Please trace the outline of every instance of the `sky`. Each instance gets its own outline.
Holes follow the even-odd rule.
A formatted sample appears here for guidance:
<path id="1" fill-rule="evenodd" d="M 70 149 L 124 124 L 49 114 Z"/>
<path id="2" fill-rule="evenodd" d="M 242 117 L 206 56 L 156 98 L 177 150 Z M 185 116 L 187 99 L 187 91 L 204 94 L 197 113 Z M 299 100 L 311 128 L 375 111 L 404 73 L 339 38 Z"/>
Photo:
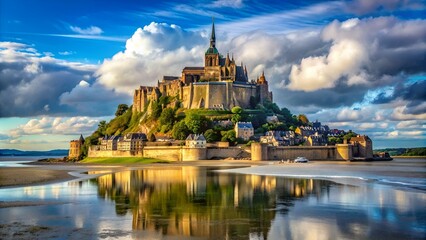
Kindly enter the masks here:
<path id="1" fill-rule="evenodd" d="M 221 54 L 231 53 L 238 63 L 242 62 L 247 66 L 250 79 L 255 79 L 264 71 L 276 103 L 281 107 L 286 107 L 294 114 L 306 114 L 311 121 L 317 120 L 333 128 L 353 131 L 370 136 L 373 141 L 373 148 L 396 147 L 425 147 L 426 141 L 426 2 L 418 0 L 280 1 L 236 0 L 198 1 L 145 1 L 139 0 L 107 1 L 78 0 L 68 1 L 47 0 L 41 1 L 13 0 L 0 0 L 0 148 L 35 150 L 67 149 L 71 139 L 89 135 L 96 129 L 99 121 L 112 119 L 119 103 L 131 104 L 133 91 L 140 85 L 155 85 L 163 75 L 179 76 L 184 66 L 203 66 L 204 51 L 208 48 L 212 19 L 214 18 L 216 33 L 216 46 Z"/>

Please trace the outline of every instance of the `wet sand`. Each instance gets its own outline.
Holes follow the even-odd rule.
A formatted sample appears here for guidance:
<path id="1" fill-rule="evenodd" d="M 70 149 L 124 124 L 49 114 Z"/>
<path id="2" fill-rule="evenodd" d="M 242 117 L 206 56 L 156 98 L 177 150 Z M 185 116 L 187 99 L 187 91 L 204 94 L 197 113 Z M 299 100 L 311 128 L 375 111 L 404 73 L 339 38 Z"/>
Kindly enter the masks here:
<path id="1" fill-rule="evenodd" d="M 69 170 L 53 170 L 45 169 L 30 167 L 13 167 L 9 168 L 0 168 L 0 187 L 25 186 L 37 184 L 54 183 L 54 182 L 70 180 L 76 178 L 68 174 Z"/>

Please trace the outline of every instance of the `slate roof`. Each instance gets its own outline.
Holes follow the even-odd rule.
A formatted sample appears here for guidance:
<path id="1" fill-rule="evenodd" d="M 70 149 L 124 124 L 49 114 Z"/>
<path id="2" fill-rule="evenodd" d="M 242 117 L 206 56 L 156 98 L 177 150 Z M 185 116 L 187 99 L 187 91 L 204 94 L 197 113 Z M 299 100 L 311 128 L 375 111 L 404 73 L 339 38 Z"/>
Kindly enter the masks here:
<path id="1" fill-rule="evenodd" d="M 206 140 L 203 134 L 191 134 L 185 139 L 188 140 L 202 141 L 206 141 Z"/>
<path id="2" fill-rule="evenodd" d="M 250 122 L 237 122 L 237 127 L 240 128 L 253 128 L 252 123 Z"/>

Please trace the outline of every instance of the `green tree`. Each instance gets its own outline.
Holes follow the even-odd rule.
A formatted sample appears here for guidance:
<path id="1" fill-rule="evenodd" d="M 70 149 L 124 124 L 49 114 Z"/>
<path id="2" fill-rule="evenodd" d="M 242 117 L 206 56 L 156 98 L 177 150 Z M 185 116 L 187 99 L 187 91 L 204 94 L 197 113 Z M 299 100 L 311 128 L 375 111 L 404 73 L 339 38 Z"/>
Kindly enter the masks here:
<path id="1" fill-rule="evenodd" d="M 343 136 L 343 140 L 344 139 L 348 141 L 353 137 L 356 137 L 357 135 L 357 133 L 353 132 L 350 130 L 348 133 Z"/>
<path id="2" fill-rule="evenodd" d="M 232 113 L 237 114 L 241 114 L 243 111 L 244 110 L 240 107 L 238 106 L 236 106 L 232 108 L 231 111 Z"/>
<path id="3" fill-rule="evenodd" d="M 118 116 L 116 117 L 123 115 L 129 108 L 127 104 L 119 104 L 116 111 L 115 116 Z"/>
<path id="4" fill-rule="evenodd" d="M 165 108 L 161 113 L 159 119 L 159 124 L 160 122 L 162 132 L 164 132 L 164 133 L 169 131 L 172 130 L 174 122 L 175 122 L 175 113 L 174 109 L 170 108 Z"/>
<path id="5" fill-rule="evenodd" d="M 227 131 L 222 131 L 221 134 L 222 136 L 221 141 L 228 142 L 233 145 L 237 141 L 236 134 L 235 130 L 231 130 Z"/>
<path id="6" fill-rule="evenodd" d="M 185 140 L 187 136 L 188 136 L 190 132 L 187 126 L 186 125 L 184 120 L 177 122 L 173 127 L 172 131 L 172 135 L 174 139 L 181 140 Z"/>
<path id="7" fill-rule="evenodd" d="M 105 120 L 103 120 L 99 122 L 98 126 L 98 130 L 97 130 L 101 135 L 105 135 L 107 127 L 107 124 Z"/>
<path id="8" fill-rule="evenodd" d="M 157 101 L 153 101 L 151 105 L 151 117 L 154 119 L 158 119 L 160 117 L 162 110 L 162 105 Z"/>
<path id="9" fill-rule="evenodd" d="M 208 129 L 210 123 L 208 119 L 204 116 L 194 113 L 188 113 L 185 118 L 184 120 L 187 127 L 190 131 L 194 133 L 199 134 L 203 132 Z"/>
<path id="10" fill-rule="evenodd" d="M 236 123 L 241 121 L 242 118 L 240 114 L 233 114 L 231 120 L 235 125 Z"/>
<path id="11" fill-rule="evenodd" d="M 219 141 L 221 138 L 221 134 L 216 131 L 212 129 L 209 129 L 205 131 L 204 135 L 206 139 L 206 141 L 210 143 L 211 142 Z"/>
<path id="12" fill-rule="evenodd" d="M 333 145 L 337 144 L 342 143 L 342 139 L 338 137 L 328 137 L 328 143 L 329 145 Z"/>

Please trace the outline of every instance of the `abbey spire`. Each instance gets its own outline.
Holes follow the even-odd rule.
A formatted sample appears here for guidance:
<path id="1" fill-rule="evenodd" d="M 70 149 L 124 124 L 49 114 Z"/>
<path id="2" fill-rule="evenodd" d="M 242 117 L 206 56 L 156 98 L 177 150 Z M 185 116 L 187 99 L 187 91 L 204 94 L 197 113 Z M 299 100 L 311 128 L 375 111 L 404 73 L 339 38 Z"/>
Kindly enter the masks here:
<path id="1" fill-rule="evenodd" d="M 214 18 L 212 18 L 212 28 L 210 42 L 210 48 L 215 48 L 215 40 L 216 42 L 215 33 Z"/>

